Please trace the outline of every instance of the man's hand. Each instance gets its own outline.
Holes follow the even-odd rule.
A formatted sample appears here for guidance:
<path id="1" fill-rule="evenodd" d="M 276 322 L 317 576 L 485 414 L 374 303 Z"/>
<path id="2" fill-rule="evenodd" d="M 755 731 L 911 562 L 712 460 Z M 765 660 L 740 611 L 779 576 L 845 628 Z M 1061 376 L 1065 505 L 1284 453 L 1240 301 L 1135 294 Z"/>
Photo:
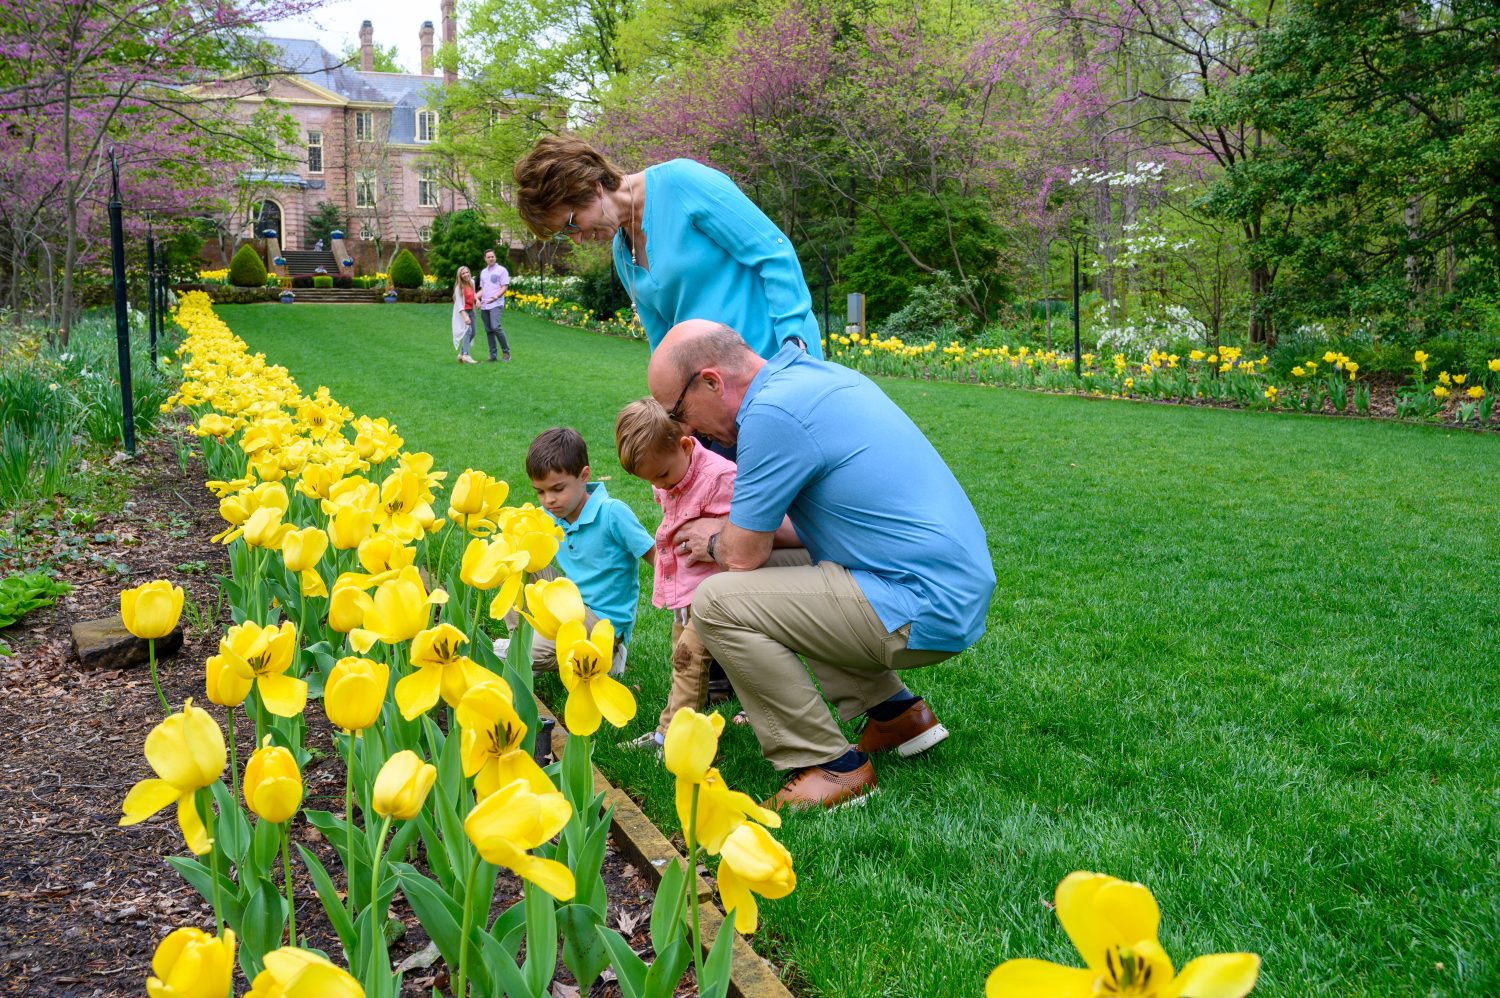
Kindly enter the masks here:
<path id="1" fill-rule="evenodd" d="M 750 531 L 728 522 L 726 518 L 700 518 L 683 525 L 673 537 L 680 555 L 691 561 L 715 562 L 729 571 L 750 571 L 763 566 L 769 558 L 773 546 L 774 532 Z M 708 552 L 709 538 L 717 534 L 718 538 L 715 544 L 717 559 L 710 558 Z"/>

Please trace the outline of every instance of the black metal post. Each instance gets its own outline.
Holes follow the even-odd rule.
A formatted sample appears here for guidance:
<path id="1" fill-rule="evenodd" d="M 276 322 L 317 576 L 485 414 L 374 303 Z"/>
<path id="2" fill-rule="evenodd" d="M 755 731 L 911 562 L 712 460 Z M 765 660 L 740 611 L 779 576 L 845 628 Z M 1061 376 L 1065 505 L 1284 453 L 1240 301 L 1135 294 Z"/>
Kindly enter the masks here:
<path id="1" fill-rule="evenodd" d="M 1073 243 L 1073 333 L 1075 377 L 1081 378 L 1080 308 L 1080 284 L 1079 251 L 1076 238 Z"/>
<path id="2" fill-rule="evenodd" d="M 166 332 L 166 319 L 168 312 L 168 271 L 166 254 L 164 250 L 158 257 L 157 293 L 158 297 L 157 309 L 159 334 L 164 337 Z"/>
<path id="3" fill-rule="evenodd" d="M 822 272 L 822 304 L 823 318 L 822 347 L 824 359 L 828 358 L 829 350 L 828 345 L 831 316 L 829 310 L 829 292 L 830 276 L 827 257 L 827 249 L 826 244 L 820 247 L 820 256 Z"/>
<path id="4" fill-rule="evenodd" d="M 158 298 L 157 289 L 157 266 L 154 235 L 152 224 L 151 213 L 147 212 L 148 233 L 146 239 L 147 272 L 148 328 L 150 355 L 153 368 L 157 363 Z"/>
<path id="5" fill-rule="evenodd" d="M 108 207 L 111 241 L 111 255 L 118 357 L 122 402 L 123 428 L 123 445 L 126 453 L 133 456 L 135 452 L 135 435 L 133 419 L 133 395 L 131 372 L 128 308 L 126 297 L 124 239 L 117 163 L 112 149 L 109 154 L 111 168 L 112 192 Z"/>

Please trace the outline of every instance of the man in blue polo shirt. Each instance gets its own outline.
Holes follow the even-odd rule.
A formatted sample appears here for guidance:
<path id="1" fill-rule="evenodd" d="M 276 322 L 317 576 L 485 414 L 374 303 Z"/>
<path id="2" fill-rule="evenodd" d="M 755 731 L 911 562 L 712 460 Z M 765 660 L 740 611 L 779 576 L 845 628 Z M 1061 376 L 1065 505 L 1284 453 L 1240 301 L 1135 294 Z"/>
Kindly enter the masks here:
<path id="1" fill-rule="evenodd" d="M 715 561 L 728 571 L 701 582 L 692 607 L 703 641 L 728 673 L 769 762 L 793 774 L 770 805 L 835 807 L 871 791 L 877 780 L 868 755 L 889 750 L 914 756 L 948 736 L 926 703 L 907 690 L 897 671 L 942 662 L 971 646 L 982 633 L 995 578 L 983 529 L 962 487 L 921 431 L 872 381 L 846 368 L 813 359 L 791 344 L 764 361 L 725 325 L 692 319 L 673 327 L 650 359 L 647 383 L 654 397 L 693 431 L 738 449 L 738 474 L 729 518 L 690 522 L 675 537 L 684 556 Z M 814 676 L 843 719 L 867 716 L 859 744 L 851 748 L 819 696 Z M 788 517 L 806 549 L 774 550 L 783 516 Z"/>

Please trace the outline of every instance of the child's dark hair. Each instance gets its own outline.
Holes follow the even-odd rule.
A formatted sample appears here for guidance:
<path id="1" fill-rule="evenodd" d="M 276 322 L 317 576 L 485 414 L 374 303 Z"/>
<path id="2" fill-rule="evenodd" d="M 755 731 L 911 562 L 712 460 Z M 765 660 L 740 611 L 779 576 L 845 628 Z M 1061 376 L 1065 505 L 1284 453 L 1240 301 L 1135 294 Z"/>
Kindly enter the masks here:
<path id="1" fill-rule="evenodd" d="M 554 472 L 559 472 L 578 477 L 589 463 L 587 446 L 581 435 L 573 428 L 559 427 L 547 430 L 536 437 L 530 445 L 526 458 L 526 471 L 530 479 L 539 480 Z"/>

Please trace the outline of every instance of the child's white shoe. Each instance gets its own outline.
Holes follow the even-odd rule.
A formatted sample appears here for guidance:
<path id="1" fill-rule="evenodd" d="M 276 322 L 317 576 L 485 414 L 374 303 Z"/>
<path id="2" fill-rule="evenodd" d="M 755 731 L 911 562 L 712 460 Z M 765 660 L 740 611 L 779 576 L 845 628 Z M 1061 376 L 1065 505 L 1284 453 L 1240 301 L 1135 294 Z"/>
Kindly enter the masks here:
<path id="1" fill-rule="evenodd" d="M 664 742 L 664 737 L 660 732 L 652 731 L 622 744 L 623 748 L 638 750 L 651 750 L 659 753 L 663 750 Z"/>
<path id="2" fill-rule="evenodd" d="M 510 637 L 501 637 L 495 639 L 493 643 L 493 649 L 496 655 L 503 660 L 506 658 L 511 641 Z"/>

